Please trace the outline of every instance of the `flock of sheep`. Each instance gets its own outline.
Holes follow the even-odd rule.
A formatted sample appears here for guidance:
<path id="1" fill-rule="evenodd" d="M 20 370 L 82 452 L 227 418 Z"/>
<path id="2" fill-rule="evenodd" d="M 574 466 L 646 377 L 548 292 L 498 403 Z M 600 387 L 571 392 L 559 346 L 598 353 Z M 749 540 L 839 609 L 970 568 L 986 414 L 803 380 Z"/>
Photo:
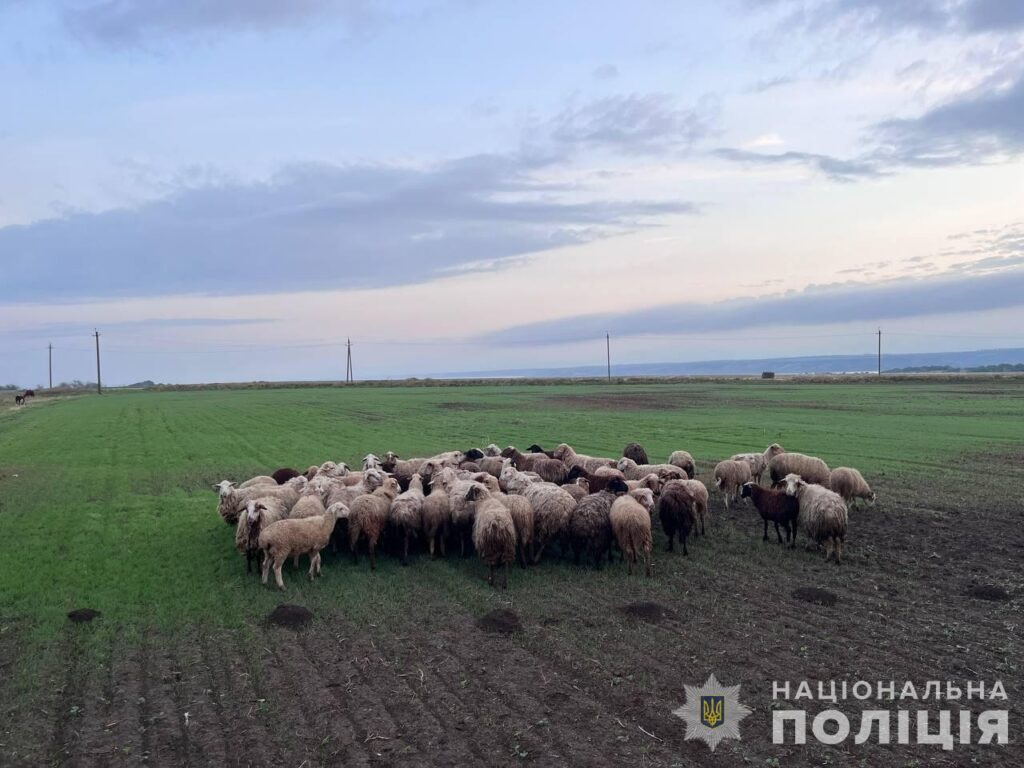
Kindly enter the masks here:
<path id="1" fill-rule="evenodd" d="M 301 554 L 310 557 L 309 580 L 320 574 L 322 549 L 347 544 L 355 563 L 363 540 L 373 569 L 378 547 L 386 533 L 392 534 L 404 565 L 408 564 L 409 544 L 425 538 L 431 558 L 454 543 L 464 556 L 470 544 L 489 569 L 488 582 L 494 584 L 495 570 L 503 566 L 503 585 L 507 587 L 508 567 L 517 557 L 523 567 L 539 561 L 547 548 L 557 544 L 563 554 L 571 549 L 577 562 L 586 554 L 599 567 L 616 545 L 630 572 L 642 559 L 647 576 L 651 575 L 652 517 L 657 512 L 671 552 L 677 536 L 686 555 L 689 534 L 704 534 L 709 510 L 708 488 L 696 478 L 695 461 L 687 451 L 675 451 L 664 464 L 650 464 L 642 446 L 630 442 L 620 459 L 586 456 L 563 444 L 549 452 L 534 444 L 525 454 L 513 447 L 451 451 L 426 458 L 402 459 L 392 452 L 364 457 L 360 472 L 329 460 L 302 473 L 288 467 L 237 484 L 225 480 L 213 487 L 219 492 L 218 513 L 235 531 L 236 549 L 247 558 L 247 571 L 259 560 L 264 585 L 272 568 L 278 588 L 283 589 L 282 566 L 291 557 L 296 568 Z M 738 497 L 750 499 L 764 521 L 764 540 L 768 541 L 768 525 L 773 522 L 778 539 L 794 546 L 798 523 L 811 543 L 825 546 L 826 558 L 840 561 L 848 523 L 848 505 L 858 498 L 874 500 L 874 494 L 858 470 L 842 467 L 831 470 L 820 458 L 789 452 L 774 443 L 762 453 L 741 453 L 715 465 L 715 488 L 723 494 L 726 507 Z M 761 487 L 761 478 L 768 471 L 772 488 Z"/>

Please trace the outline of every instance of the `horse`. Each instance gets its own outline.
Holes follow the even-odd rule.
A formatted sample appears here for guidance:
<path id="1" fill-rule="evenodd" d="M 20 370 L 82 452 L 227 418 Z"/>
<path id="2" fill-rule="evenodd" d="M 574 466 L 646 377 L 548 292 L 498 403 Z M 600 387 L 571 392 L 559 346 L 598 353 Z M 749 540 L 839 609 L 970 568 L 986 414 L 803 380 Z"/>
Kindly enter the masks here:
<path id="1" fill-rule="evenodd" d="M 35 397 L 35 391 L 30 389 L 25 391 L 22 397 L 25 400 L 30 397 Z"/>

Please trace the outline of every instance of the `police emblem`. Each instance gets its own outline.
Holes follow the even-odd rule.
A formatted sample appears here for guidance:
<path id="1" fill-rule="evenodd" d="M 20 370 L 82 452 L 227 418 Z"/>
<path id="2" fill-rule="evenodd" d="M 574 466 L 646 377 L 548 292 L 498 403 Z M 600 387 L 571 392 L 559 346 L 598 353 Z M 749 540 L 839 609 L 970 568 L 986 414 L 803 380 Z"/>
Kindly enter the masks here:
<path id="1" fill-rule="evenodd" d="M 731 738 L 740 739 L 739 722 L 751 713 L 750 709 L 738 701 L 739 685 L 729 687 L 720 685 L 713 674 L 702 687 L 684 686 L 686 691 L 686 704 L 672 712 L 686 722 L 686 740 L 697 739 L 704 740 L 713 752 L 723 738 Z"/>

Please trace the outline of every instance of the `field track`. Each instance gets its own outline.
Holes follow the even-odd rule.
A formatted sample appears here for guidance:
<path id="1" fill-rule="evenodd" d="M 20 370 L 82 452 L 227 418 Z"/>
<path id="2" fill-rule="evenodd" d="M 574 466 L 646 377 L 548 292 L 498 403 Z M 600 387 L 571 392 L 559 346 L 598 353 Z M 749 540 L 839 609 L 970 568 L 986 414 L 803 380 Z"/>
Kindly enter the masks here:
<path id="1" fill-rule="evenodd" d="M 907 384 L 725 384 L 184 392 L 115 394 L 47 403 L 0 414 L 0 765 L 392 765 L 909 766 L 1024 765 L 1021 628 L 1024 483 L 1024 381 Z M 340 555 L 325 556 L 323 579 L 312 587 L 286 567 L 286 597 L 246 576 L 229 528 L 217 518 L 211 483 L 274 469 L 394 449 L 404 456 L 485 444 L 573 443 L 582 452 L 615 455 L 634 438 L 660 459 L 677 447 L 692 451 L 705 484 L 716 459 L 775 442 L 863 470 L 880 497 L 877 504 L 852 511 L 847 562 L 836 568 L 818 553 L 761 542 L 760 520 L 748 505 L 726 510 L 714 492 L 709 536 L 691 544 L 690 557 L 664 552 L 664 536 L 655 531 L 655 578 L 627 577 L 623 566 L 595 570 L 548 558 L 540 567 L 512 571 L 508 591 L 491 591 L 475 558 L 430 561 L 420 552 L 405 569 L 389 556 L 374 573 Z M 910 745 L 773 746 L 770 737 L 772 680 L 1002 681 L 1009 695 L 1011 744 L 1002 747 Z M 670 712 L 684 702 L 684 685 L 699 685 L 712 673 L 727 685 L 742 684 L 740 700 L 754 710 L 742 723 L 742 741 L 723 741 L 711 760 L 706 744 L 684 740 L 684 724 Z M 273 626 L 264 618 L 281 601 L 307 606 L 314 618 L 303 630 Z M 794 598 L 801 586 L 823 589 L 837 597 L 832 607 Z M 102 613 L 91 623 L 72 624 L 65 613 L 86 606 Z M 980 599 L 977 587 L 1005 589 L 1006 599 Z M 856 730 L 860 707 L 845 704 Z"/>

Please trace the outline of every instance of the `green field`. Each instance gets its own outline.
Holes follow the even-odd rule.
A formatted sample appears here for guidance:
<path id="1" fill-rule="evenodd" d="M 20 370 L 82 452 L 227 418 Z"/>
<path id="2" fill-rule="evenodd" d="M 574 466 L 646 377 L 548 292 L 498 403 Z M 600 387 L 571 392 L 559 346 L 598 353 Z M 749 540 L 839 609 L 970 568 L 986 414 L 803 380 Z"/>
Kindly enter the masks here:
<path id="1" fill-rule="evenodd" d="M 734 568 L 752 583 L 779 568 L 786 584 L 807 580 L 840 591 L 857 588 L 859 568 L 881 578 L 913 548 L 886 551 L 886 521 L 900 515 L 917 529 L 939 519 L 943 537 L 962 525 L 950 519 L 969 499 L 963 485 L 984 466 L 991 474 L 977 499 L 996 508 L 1020 503 L 1024 438 L 1024 379 L 1007 378 L 937 383 L 816 384 L 784 382 L 304 389 L 119 393 L 33 402 L 27 408 L 0 410 L 0 646 L 6 714 L 15 721 L 53 696 L 68 649 L 102 666 L 135 643 L 175 645 L 197 635 L 234 638 L 239 644 L 264 632 L 260 622 L 282 597 L 244 572 L 244 560 L 234 552 L 232 532 L 217 515 L 212 483 L 332 459 L 356 465 L 367 451 L 414 456 L 471 446 L 570 442 L 579 452 L 617 457 L 626 441 L 639 440 L 655 461 L 682 447 L 695 455 L 704 482 L 716 461 L 738 451 L 760 450 L 770 442 L 824 457 L 831 466 L 858 466 L 880 494 L 877 508 L 852 515 L 848 564 L 826 568 L 817 552 L 786 552 L 761 543 L 759 521 L 749 508 L 725 512 L 716 498 L 714 529 L 687 559 L 662 553 L 663 539 L 656 533 L 656 577 L 647 583 L 617 567 L 600 571 L 551 561 L 512 576 L 507 594 L 490 590 L 475 559 L 430 562 L 421 554 L 405 569 L 386 556 L 375 573 L 342 557 L 325 557 L 324 577 L 312 586 L 287 568 L 288 601 L 308 606 L 327 626 L 333 617 L 386 639 L 417 617 L 426 622 L 455 623 L 495 607 L 512 606 L 527 621 L 576 604 L 591 589 L 609 604 L 634 597 L 670 606 L 696 578 L 715 585 L 714 572 Z M 588 631 L 567 625 L 547 641 L 592 656 Z M 1013 595 L 1021 582 L 1006 583 L 1015 568 L 992 552 L 970 568 L 1004 580 Z M 38 756 L 58 763 L 67 758 L 67 727 L 55 724 Z M 3 746 L 10 762 L 30 762 L 31 748 L 8 730 Z M 73 629 L 65 614 L 81 606 L 100 610 L 102 619 Z M 516 643 L 528 651 L 537 640 L 528 629 Z M 1020 541 L 1018 524 L 1002 537 L 1003 543 Z M 860 520 L 882 536 L 867 537 Z M 968 529 L 986 516 L 974 511 Z M 945 540 L 927 543 L 939 554 Z"/>

